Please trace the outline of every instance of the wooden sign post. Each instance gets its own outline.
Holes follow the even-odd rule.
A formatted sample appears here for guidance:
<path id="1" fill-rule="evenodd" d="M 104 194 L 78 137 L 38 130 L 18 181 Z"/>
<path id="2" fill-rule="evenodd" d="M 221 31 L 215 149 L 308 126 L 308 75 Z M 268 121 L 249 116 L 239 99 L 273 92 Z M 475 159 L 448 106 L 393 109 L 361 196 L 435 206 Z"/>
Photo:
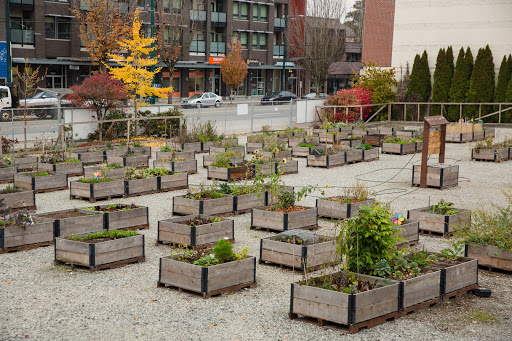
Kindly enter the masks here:
<path id="1" fill-rule="evenodd" d="M 446 126 L 449 122 L 442 116 L 428 116 L 424 118 L 424 122 L 422 155 L 420 179 L 420 188 L 427 188 L 427 162 L 429 155 L 435 154 L 439 154 L 439 163 L 444 163 L 445 157 L 446 128 Z M 440 131 L 429 131 L 432 126 L 440 126 Z"/>

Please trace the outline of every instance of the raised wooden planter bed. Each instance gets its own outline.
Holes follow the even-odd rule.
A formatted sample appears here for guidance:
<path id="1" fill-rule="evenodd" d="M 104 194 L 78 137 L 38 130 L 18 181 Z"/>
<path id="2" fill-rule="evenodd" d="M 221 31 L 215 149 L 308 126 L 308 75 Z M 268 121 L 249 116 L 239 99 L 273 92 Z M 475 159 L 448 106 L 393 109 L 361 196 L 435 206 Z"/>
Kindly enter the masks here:
<path id="1" fill-rule="evenodd" d="M 210 166 L 211 166 L 211 164 L 217 161 L 220 157 L 213 155 L 204 155 L 203 160 L 203 167 L 206 168 Z M 241 157 L 230 157 L 229 159 L 231 164 L 238 164 L 243 163 L 244 159 L 244 156 L 239 156 Z"/>
<path id="2" fill-rule="evenodd" d="M 272 159 L 276 159 L 291 158 L 292 156 L 292 150 L 286 150 L 284 151 L 274 152 L 260 151 L 260 154 L 265 158 Z"/>
<path id="3" fill-rule="evenodd" d="M 197 160 L 193 159 L 194 160 L 176 161 L 154 160 L 153 163 L 153 168 L 164 168 L 171 171 L 175 172 L 179 172 L 191 174 L 197 174 Z"/>
<path id="4" fill-rule="evenodd" d="M 48 192 L 66 189 L 68 188 L 68 174 L 63 173 L 47 172 L 51 175 L 45 176 L 38 176 L 34 177 L 29 174 L 36 173 L 34 172 L 30 173 L 19 173 L 14 175 L 14 187 L 21 188 L 35 191 L 35 193 Z"/>
<path id="5" fill-rule="evenodd" d="M 377 148 L 371 148 L 373 149 L 363 150 L 363 161 L 372 161 L 379 160 L 379 149 Z"/>
<path id="6" fill-rule="evenodd" d="M 320 140 L 318 136 L 307 136 L 305 137 L 304 138 L 304 143 L 312 144 L 316 144 L 316 145 L 320 144 Z"/>
<path id="7" fill-rule="evenodd" d="M 351 131 L 351 135 L 355 136 L 359 136 L 364 138 L 367 134 L 368 136 L 368 131 L 366 130 L 358 129 L 354 129 Z"/>
<path id="8" fill-rule="evenodd" d="M 234 212 L 234 197 L 230 195 L 225 195 L 221 198 L 211 199 L 189 199 L 184 197 L 178 196 L 173 197 L 173 214 L 184 215 L 209 215 L 230 213 Z"/>
<path id="9" fill-rule="evenodd" d="M 259 150 L 261 150 L 263 147 L 263 143 L 257 142 L 247 142 L 246 145 L 246 149 L 247 153 L 254 153 L 254 151 Z"/>
<path id="10" fill-rule="evenodd" d="M 73 151 L 71 155 L 75 158 L 81 161 L 85 164 L 100 163 L 104 162 L 105 158 L 105 154 L 103 150 L 93 150 L 90 148 L 78 148 Z"/>
<path id="11" fill-rule="evenodd" d="M 59 237 L 55 239 L 55 261 L 57 264 L 61 263 L 82 266 L 90 269 L 90 271 L 95 271 L 108 268 L 114 268 L 131 263 L 145 261 L 145 242 L 144 235 L 137 235 L 137 236 L 101 241 L 94 243 L 90 243 L 86 241 L 75 241 Z"/>
<path id="12" fill-rule="evenodd" d="M 168 160 L 172 161 L 176 158 L 179 158 L 187 160 L 195 160 L 195 156 L 196 152 L 194 151 L 171 152 L 166 152 L 158 151 L 156 153 L 156 160 Z"/>
<path id="13" fill-rule="evenodd" d="M 344 140 L 339 140 L 335 142 L 335 145 L 338 146 L 346 148 L 352 148 L 358 146 L 362 144 L 362 140 L 354 140 L 342 139 Z"/>
<path id="14" fill-rule="evenodd" d="M 127 147 L 129 146 L 121 146 L 116 148 L 107 150 L 105 152 L 105 156 L 107 157 L 122 156 L 128 153 L 128 149 L 129 150 L 135 155 L 139 156 L 144 155 L 151 156 L 151 147 L 149 146 L 133 147 L 134 146 Z"/>
<path id="15" fill-rule="evenodd" d="M 350 163 L 355 163 L 363 161 L 363 152 L 362 150 L 354 149 L 350 149 L 352 150 L 348 150 L 345 152 L 346 156 L 346 163 L 352 164 Z"/>
<path id="16" fill-rule="evenodd" d="M 210 147 L 218 147 L 237 146 L 238 144 L 238 138 L 229 138 L 225 139 L 216 141 L 211 141 L 203 142 L 203 151 L 209 151 Z"/>
<path id="17" fill-rule="evenodd" d="M 275 172 L 277 173 L 279 170 L 283 172 L 283 174 L 297 174 L 298 172 L 298 160 L 293 160 L 289 159 L 286 163 L 280 162 L 276 162 L 275 165 Z"/>
<path id="18" fill-rule="evenodd" d="M 305 228 L 312 228 L 318 226 L 318 216 L 316 207 L 307 207 L 305 210 L 287 213 L 283 213 L 276 211 L 271 211 L 267 210 L 267 206 L 263 208 L 253 208 L 251 212 L 251 228 L 262 228 L 275 231 L 280 231 L 280 232 L 294 229 Z"/>
<path id="19" fill-rule="evenodd" d="M 400 308 L 404 314 L 415 311 L 419 309 L 428 307 L 435 302 L 439 302 L 441 298 L 442 272 L 438 269 L 433 269 L 433 271 L 428 273 L 423 274 L 416 277 L 401 281 L 400 284 L 401 288 L 402 304 Z"/>
<path id="20" fill-rule="evenodd" d="M 172 147 L 177 150 L 184 151 L 193 151 L 199 153 L 203 152 L 203 143 L 201 142 L 190 142 L 186 143 L 173 143 Z"/>
<path id="21" fill-rule="evenodd" d="M 312 147 L 304 147 L 294 146 L 292 149 L 292 156 L 295 157 L 306 157 L 312 153 L 310 152 L 314 149 L 319 149 L 322 147 L 317 145 L 318 146 Z"/>
<path id="22" fill-rule="evenodd" d="M 234 196 L 234 211 L 237 213 L 242 213 L 249 212 L 253 208 L 259 208 L 264 207 L 268 205 L 268 191 L 263 193 L 252 193 Z"/>
<path id="23" fill-rule="evenodd" d="M 428 211 L 428 206 L 423 208 L 412 209 L 407 212 L 407 219 L 413 221 L 418 221 L 421 232 L 432 232 L 443 235 L 449 234 L 458 228 L 463 228 L 470 225 L 471 211 L 463 209 L 460 209 L 460 213 L 449 215 L 435 214 Z"/>
<path id="24" fill-rule="evenodd" d="M 92 211 L 80 209 L 70 209 L 66 210 L 52 212 L 34 215 L 34 217 L 39 217 L 54 221 L 54 237 L 77 235 L 88 234 L 92 232 L 101 232 L 104 228 L 104 218 L 102 214 Z"/>
<path id="25" fill-rule="evenodd" d="M 459 296 L 478 286 L 478 260 L 464 257 L 459 257 L 457 261 L 453 262 L 449 261 L 444 261 L 434 264 L 434 268 L 441 270 L 441 293 L 443 299 L 448 299 L 455 296 Z"/>
<path id="26" fill-rule="evenodd" d="M 94 177 L 94 173 L 98 172 L 102 173 L 103 177 L 112 178 L 119 178 L 124 176 L 124 172 L 125 172 L 127 168 L 125 167 L 116 168 L 112 169 L 106 169 L 104 175 L 102 172 L 102 167 L 100 166 L 91 166 L 89 167 L 84 167 L 84 178 L 88 179 Z"/>
<path id="27" fill-rule="evenodd" d="M 158 287 L 170 286 L 187 290 L 201 294 L 205 299 L 217 294 L 233 292 L 246 287 L 252 287 L 256 285 L 256 257 L 251 257 L 238 261 L 234 261 L 207 267 L 204 267 L 179 261 L 170 257 L 164 257 L 160 259 Z"/>
<path id="28" fill-rule="evenodd" d="M 372 134 L 374 135 L 369 134 L 365 136 L 364 137 L 364 143 L 367 143 L 375 147 L 379 147 L 382 145 L 382 141 L 387 138 L 390 134 L 389 135 L 379 134 Z"/>
<path id="29" fill-rule="evenodd" d="M 489 149 L 472 149 L 471 156 L 471 160 L 478 160 L 498 162 L 504 161 L 512 159 L 512 152 L 510 146 L 509 148 Z"/>
<path id="30" fill-rule="evenodd" d="M 301 282 L 291 284 L 290 318 L 297 318 L 299 315 L 314 318 L 322 325 L 323 321 L 328 321 L 348 327 L 349 334 L 358 332 L 360 328 L 369 327 L 384 323 L 388 319 L 394 318 L 400 316 L 398 311 L 400 287 L 399 283 L 395 281 L 391 281 L 388 285 L 371 290 L 355 294 L 349 294 L 305 285 Z M 358 275 L 361 280 L 365 280 L 382 285 L 386 285 L 381 278 L 370 276 L 362 275 Z"/>
<path id="31" fill-rule="evenodd" d="M 0 167 L 0 183 L 4 183 L 13 182 L 13 176 L 18 173 L 18 169 L 15 165 L 15 167 Z"/>
<path id="32" fill-rule="evenodd" d="M 34 225 L 25 225 L 21 226 L 15 225 L 10 225 L 0 228 L 0 253 L 19 251 L 41 246 L 47 246 L 52 244 L 54 239 L 54 233 L 53 222 L 54 221 L 42 218 L 34 218 Z"/>
<path id="33" fill-rule="evenodd" d="M 124 196 L 125 192 L 125 185 L 124 180 L 120 179 L 114 179 L 108 182 L 90 183 L 86 183 L 78 181 L 70 181 L 70 198 L 75 198 L 83 200 L 87 200 L 92 203 L 99 199 L 107 199 L 109 200 L 115 197 L 120 197 Z"/>
<path id="34" fill-rule="evenodd" d="M 70 176 L 76 176 L 83 175 L 83 162 L 74 162 L 70 163 L 54 164 L 44 163 L 38 162 L 38 172 L 42 172 L 46 171 L 66 174 Z"/>
<path id="35" fill-rule="evenodd" d="M 213 179 L 225 181 L 231 181 L 243 179 L 249 179 L 253 177 L 253 171 L 252 167 L 248 166 L 238 166 L 230 168 L 217 167 L 209 166 L 207 170 L 207 179 Z"/>
<path id="36" fill-rule="evenodd" d="M 320 137 L 320 142 L 322 142 L 330 144 L 338 144 L 345 140 L 347 140 L 349 137 L 348 133 L 334 133 L 332 134 L 327 134 L 325 138 L 323 140 L 321 135 Z"/>
<path id="37" fill-rule="evenodd" d="M 327 168 L 345 165 L 346 163 L 346 152 L 336 154 L 328 155 L 308 155 L 307 160 L 307 167 L 323 167 Z"/>
<path id="38" fill-rule="evenodd" d="M 98 212 L 103 214 L 104 218 L 104 228 L 108 230 L 128 230 L 149 229 L 149 214 L 148 207 L 142 206 L 138 206 L 135 208 L 109 212 L 100 210 L 90 212 Z M 108 209 L 110 205 L 99 205 L 97 206 L 93 206 L 104 210 Z"/>
<path id="39" fill-rule="evenodd" d="M 323 217 L 338 219 L 345 219 L 357 216 L 359 209 L 364 206 L 371 206 L 375 202 L 374 199 L 353 203 L 342 203 L 338 201 L 329 200 L 330 198 L 326 199 L 318 198 L 316 201 L 316 206 L 318 210 L 318 216 Z"/>
<path id="40" fill-rule="evenodd" d="M 398 245 L 398 248 L 406 247 L 410 246 L 415 245 L 419 242 L 420 226 L 419 222 L 415 221 L 406 220 L 401 225 L 397 225 L 396 228 L 400 230 L 399 236 L 405 240 Z"/>
<path id="41" fill-rule="evenodd" d="M 36 156 L 25 156 L 19 157 L 21 156 L 15 156 L 13 164 L 14 166 L 18 167 L 18 172 L 25 171 L 37 170 L 38 161 L 38 157 Z"/>
<path id="42" fill-rule="evenodd" d="M 410 143 L 402 143 L 404 144 L 396 143 L 382 143 L 382 153 L 394 154 L 403 155 L 416 153 L 418 151 L 416 142 L 412 142 Z"/>
<path id="43" fill-rule="evenodd" d="M 189 220 L 197 218 L 204 218 L 209 216 L 197 215 L 186 215 L 188 216 L 177 217 L 158 221 L 157 240 L 162 243 L 168 243 L 176 245 L 185 245 L 189 247 L 198 247 L 213 246 L 218 241 L 222 239 L 227 239 L 234 243 L 234 221 L 220 218 L 221 221 L 195 226 L 191 226 L 183 223 Z"/>
<path id="44" fill-rule="evenodd" d="M 228 151 L 230 151 L 242 155 L 240 156 L 244 156 L 245 154 L 245 148 L 244 146 L 230 147 L 219 147 L 213 146 L 209 148 L 209 155 L 215 155 L 220 153 L 224 153 Z"/>
<path id="45" fill-rule="evenodd" d="M 473 243 L 465 245 L 465 257 L 467 257 L 478 260 L 478 267 L 487 267 L 489 271 L 495 270 L 497 269 L 507 271 L 512 271 L 512 253 L 510 252 L 504 251 L 494 246 L 490 245 L 481 245 Z"/>
<path id="46" fill-rule="evenodd" d="M 259 264 L 267 262 L 288 266 L 299 270 L 312 269 L 329 264 L 333 264 L 336 260 L 336 243 L 334 238 L 325 236 L 311 234 L 311 239 L 306 240 L 305 244 L 300 245 L 279 241 L 283 238 L 291 235 L 282 233 L 275 236 L 264 238 L 260 240 L 260 251 Z"/>
<path id="47" fill-rule="evenodd" d="M 252 164 L 253 172 L 254 176 L 258 176 L 259 172 L 265 177 L 265 176 L 269 176 L 273 174 L 275 174 L 276 171 L 275 162 L 271 162 L 269 161 L 266 163 L 262 163 Z"/>
<path id="48" fill-rule="evenodd" d="M 293 147 L 298 145 L 304 142 L 304 138 L 302 137 L 292 137 L 288 139 L 288 145 L 289 147 Z"/>
<path id="49" fill-rule="evenodd" d="M 435 163 L 430 163 L 427 167 L 427 180 L 426 182 L 428 187 L 433 187 L 441 189 L 458 185 L 459 169 L 458 165 L 443 164 Z M 421 165 L 413 165 L 412 186 L 420 185 Z"/>
<path id="50" fill-rule="evenodd" d="M 158 192 L 158 177 L 154 176 L 156 177 L 151 177 L 147 178 L 130 180 L 125 180 L 124 184 L 125 188 L 125 196 L 132 196 L 148 194 L 154 193 Z"/>
<path id="51" fill-rule="evenodd" d="M 12 193 L 0 194 L 0 199 L 4 199 L 3 204 L 9 207 L 13 210 L 26 209 L 36 209 L 35 196 L 35 190 L 29 190 L 25 189 L 17 188 L 17 192 Z"/>
<path id="52" fill-rule="evenodd" d="M 150 156 L 148 155 L 136 155 L 127 157 L 119 156 L 107 156 L 107 162 L 110 163 L 119 163 L 123 165 L 124 167 L 145 168 L 149 167 L 149 162 Z"/>
<path id="53" fill-rule="evenodd" d="M 401 131 L 397 131 L 393 134 L 397 137 L 400 138 L 405 138 L 409 139 L 414 138 L 416 139 L 421 137 L 423 134 L 423 130 L 416 130 L 412 131 L 405 130 Z"/>
<path id="54" fill-rule="evenodd" d="M 188 188 L 188 173 L 184 172 L 184 173 L 171 174 L 157 177 L 157 188 L 158 192 L 163 192 L 179 190 Z"/>

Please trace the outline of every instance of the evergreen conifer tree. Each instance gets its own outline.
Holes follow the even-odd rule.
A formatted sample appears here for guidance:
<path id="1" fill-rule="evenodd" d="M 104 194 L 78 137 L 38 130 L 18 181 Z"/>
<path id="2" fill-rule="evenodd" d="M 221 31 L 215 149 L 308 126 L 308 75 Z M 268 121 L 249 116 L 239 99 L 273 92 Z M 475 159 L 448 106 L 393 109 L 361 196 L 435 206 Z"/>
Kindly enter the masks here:
<path id="1" fill-rule="evenodd" d="M 497 81 L 496 90 L 494 94 L 494 102 L 504 102 L 506 98 L 507 87 L 511 77 L 510 62 L 509 64 L 507 60 L 507 56 L 504 56 L 501 63 L 500 67 Z M 496 115 L 489 118 L 491 122 L 498 122 L 498 116 Z M 500 106 L 496 105 L 494 107 L 494 111 L 498 111 Z"/>
<path id="2" fill-rule="evenodd" d="M 510 54 L 507 61 L 507 62 L 509 69 L 511 73 L 506 92 L 504 101 L 510 103 L 512 102 L 512 57 Z M 512 123 L 512 114 L 511 110 L 508 111 L 502 114 L 502 123 Z"/>
<path id="3" fill-rule="evenodd" d="M 444 49 L 440 49 L 437 60 L 436 67 L 434 74 L 434 82 L 432 92 L 432 102 L 449 102 L 449 95 L 453 74 L 453 53 L 450 46 L 446 51 Z M 432 106 L 432 113 L 437 115 L 441 114 L 441 106 Z"/>
<path id="4" fill-rule="evenodd" d="M 466 80 L 469 80 L 469 78 L 464 76 L 465 62 L 466 64 L 465 53 L 463 47 L 460 48 L 457 59 L 449 93 L 449 102 L 456 103 L 465 101 L 465 95 L 467 90 L 463 87 Z M 449 121 L 454 121 L 458 120 L 460 108 L 454 105 L 449 106 L 447 111 L 448 113 L 446 117 Z"/>
<path id="5" fill-rule="evenodd" d="M 468 102 L 473 103 L 492 102 L 494 96 L 495 82 L 495 75 L 493 57 L 489 45 L 484 48 L 481 48 L 478 53 L 475 62 L 474 68 L 470 80 L 469 90 L 466 97 Z M 469 109 L 468 115 L 472 118 L 478 117 L 479 111 L 478 106 L 471 106 Z M 489 113 L 492 108 L 483 106 L 482 109 L 482 115 Z"/>
<path id="6" fill-rule="evenodd" d="M 428 55 L 425 49 L 424 51 L 421 58 L 421 100 L 425 102 L 429 101 L 432 89 L 431 82 L 431 76 L 428 59 Z"/>
<path id="7" fill-rule="evenodd" d="M 421 58 L 419 54 L 416 54 L 412 68 L 412 70 L 409 77 L 409 81 L 407 85 L 407 90 L 406 94 L 407 98 L 408 99 L 412 101 L 419 101 L 420 99 L 419 90 L 419 84 L 420 76 L 419 78 L 420 70 Z"/>

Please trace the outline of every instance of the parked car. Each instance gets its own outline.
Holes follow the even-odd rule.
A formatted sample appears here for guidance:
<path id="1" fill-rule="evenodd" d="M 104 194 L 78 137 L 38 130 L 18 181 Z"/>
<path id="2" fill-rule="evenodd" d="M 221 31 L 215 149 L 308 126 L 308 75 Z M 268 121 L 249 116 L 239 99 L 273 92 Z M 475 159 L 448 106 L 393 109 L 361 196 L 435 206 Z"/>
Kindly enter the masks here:
<path id="1" fill-rule="evenodd" d="M 318 98 L 316 93 L 309 93 L 301 97 L 303 99 L 327 99 L 331 97 L 328 94 L 324 93 L 319 93 L 319 94 Z"/>
<path id="2" fill-rule="evenodd" d="M 197 107 L 197 108 L 201 107 L 212 106 L 219 107 L 222 103 L 222 97 L 215 94 L 211 92 L 207 92 L 203 93 L 197 93 L 191 97 L 182 101 L 183 107 Z"/>
<path id="3" fill-rule="evenodd" d="M 293 93 L 286 91 L 281 91 L 279 92 L 274 92 L 269 95 L 264 96 L 261 100 L 261 104 L 263 105 L 268 104 L 281 104 L 288 103 L 292 100 L 296 100 L 298 98 Z"/>
<path id="4" fill-rule="evenodd" d="M 59 94 L 46 90 L 38 90 L 31 96 L 25 100 L 21 98 L 19 102 L 19 107 L 23 108 L 24 107 L 40 108 L 47 107 L 59 107 Z M 70 106 L 71 102 L 65 99 L 60 99 L 60 106 Z"/>

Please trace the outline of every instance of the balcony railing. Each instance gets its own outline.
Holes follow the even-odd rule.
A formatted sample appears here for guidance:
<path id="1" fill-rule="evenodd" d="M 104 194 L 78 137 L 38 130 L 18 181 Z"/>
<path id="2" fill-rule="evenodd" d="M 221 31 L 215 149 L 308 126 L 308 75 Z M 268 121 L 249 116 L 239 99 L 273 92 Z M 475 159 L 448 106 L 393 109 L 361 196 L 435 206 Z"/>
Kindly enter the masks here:
<path id="1" fill-rule="evenodd" d="M 191 43 L 190 48 L 190 52 L 193 53 L 205 53 L 206 51 L 206 43 L 205 41 L 201 41 L 193 40 Z"/>
<path id="2" fill-rule="evenodd" d="M 11 29 L 11 41 L 13 44 L 30 45 L 34 45 L 34 32 L 33 30 L 25 29 Z"/>
<path id="3" fill-rule="evenodd" d="M 26 11 L 33 11 L 34 9 L 34 0 L 9 0 L 9 4 L 14 8 L 12 9 L 20 9 Z"/>
<path id="4" fill-rule="evenodd" d="M 193 21 L 206 21 L 206 11 L 192 10 L 190 12 L 190 20 Z"/>
<path id="5" fill-rule="evenodd" d="M 211 12 L 211 21 L 213 26 L 217 26 L 224 27 L 226 26 L 227 17 L 226 13 L 222 12 Z"/>
<path id="6" fill-rule="evenodd" d="M 274 21 L 274 28 L 278 30 L 281 29 L 285 30 L 284 29 L 286 26 L 286 22 L 284 18 L 276 18 L 275 16 Z"/>
<path id="7" fill-rule="evenodd" d="M 224 42 L 210 42 L 210 53 L 219 54 L 225 54 L 226 52 L 226 43 Z"/>
<path id="8" fill-rule="evenodd" d="M 274 45 L 273 48 L 273 56 L 278 57 L 283 57 L 284 55 L 285 50 L 285 46 L 283 45 Z"/>

